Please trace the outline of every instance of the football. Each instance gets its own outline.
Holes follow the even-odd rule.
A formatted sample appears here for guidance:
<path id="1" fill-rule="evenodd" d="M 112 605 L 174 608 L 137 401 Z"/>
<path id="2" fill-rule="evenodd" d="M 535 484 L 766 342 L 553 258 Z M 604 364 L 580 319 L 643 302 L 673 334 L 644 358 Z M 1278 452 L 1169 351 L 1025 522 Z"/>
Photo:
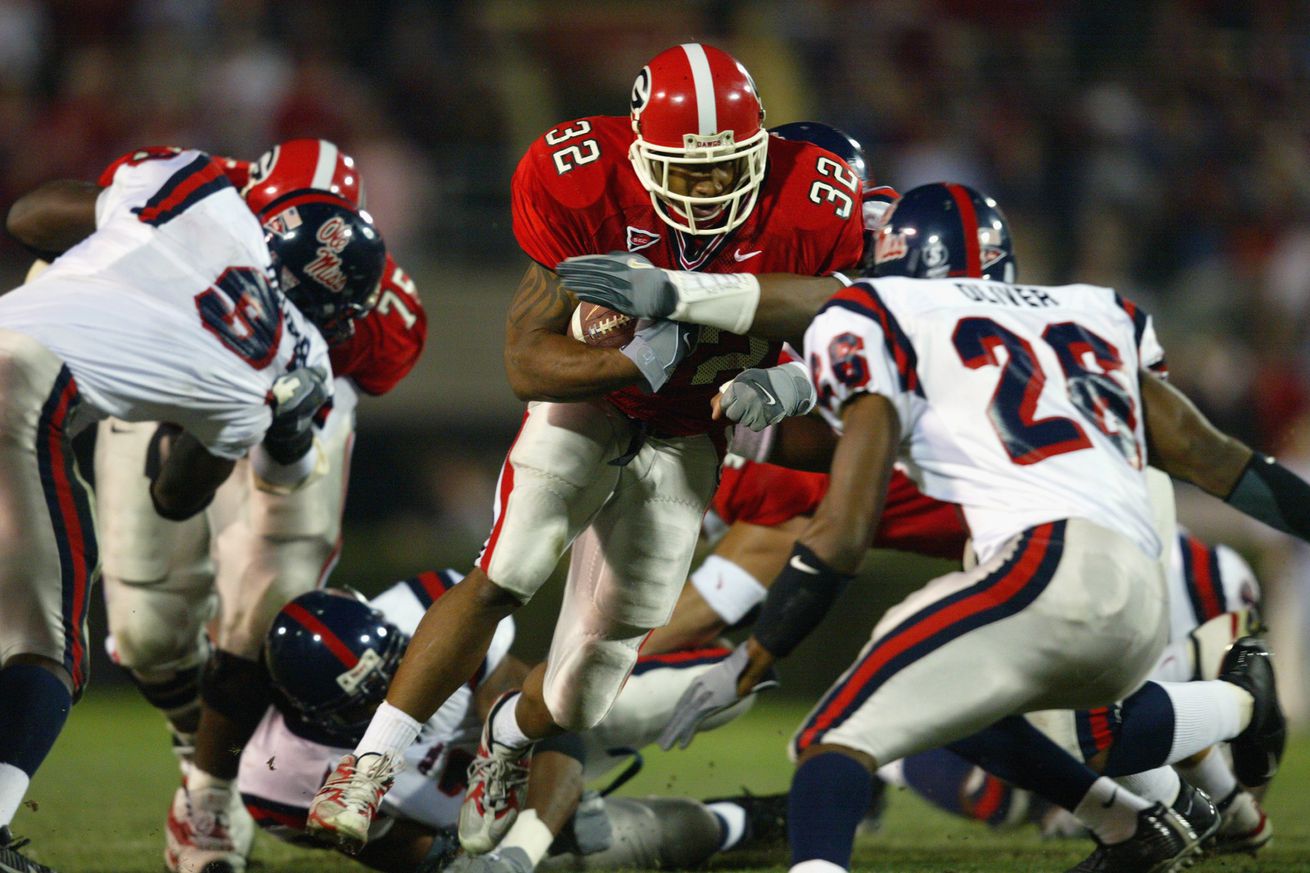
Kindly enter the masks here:
<path id="1" fill-rule="evenodd" d="M 594 347 L 609 348 L 619 348 L 627 344 L 634 336 L 637 321 L 632 317 L 612 309 L 600 305 L 584 302 L 575 309 L 571 321 L 570 332 L 573 338 Z"/>

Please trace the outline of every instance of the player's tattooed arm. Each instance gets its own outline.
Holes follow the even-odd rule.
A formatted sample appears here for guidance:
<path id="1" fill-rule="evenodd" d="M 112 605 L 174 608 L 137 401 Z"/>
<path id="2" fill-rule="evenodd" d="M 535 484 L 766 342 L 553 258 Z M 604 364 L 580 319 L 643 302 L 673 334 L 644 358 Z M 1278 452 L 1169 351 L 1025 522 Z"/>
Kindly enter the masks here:
<path id="1" fill-rule="evenodd" d="M 47 260 L 52 260 L 96 230 L 95 205 L 101 189 L 94 184 L 75 180 L 57 180 L 45 183 L 17 200 L 10 208 L 6 217 L 6 229 L 8 233 L 34 253 Z"/>
<path id="2" fill-rule="evenodd" d="M 511 387 L 521 400 L 571 401 L 583 399 L 643 381 L 642 374 L 635 364 L 619 350 L 590 347 L 568 336 L 569 321 L 578 302 L 576 297 L 562 286 L 556 273 L 532 262 L 521 280 L 507 314 L 504 360 Z"/>

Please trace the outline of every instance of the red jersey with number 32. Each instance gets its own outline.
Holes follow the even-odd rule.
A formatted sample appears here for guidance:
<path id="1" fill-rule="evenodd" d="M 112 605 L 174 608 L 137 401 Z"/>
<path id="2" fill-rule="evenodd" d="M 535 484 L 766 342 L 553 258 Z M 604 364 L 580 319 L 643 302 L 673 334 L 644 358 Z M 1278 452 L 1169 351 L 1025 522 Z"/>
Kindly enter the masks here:
<path id="1" fill-rule="evenodd" d="M 840 159 L 811 144 L 770 137 L 766 173 L 755 208 L 742 226 L 727 234 L 690 238 L 660 221 L 627 156 L 634 137 L 628 117 L 589 117 L 562 124 L 535 141 L 521 160 L 512 181 L 513 228 L 519 244 L 530 258 L 551 270 L 567 257 L 621 251 L 638 252 L 662 268 L 709 272 L 790 273 L 825 275 L 859 264 L 863 226 L 857 176 Z M 713 329 L 702 329 L 697 349 L 683 361 L 670 381 L 655 395 L 631 386 L 608 396 L 629 417 L 648 422 L 658 434 L 679 435 L 721 431 L 724 423 L 712 421 L 710 401 L 721 384 L 745 368 L 774 365 L 780 345 Z"/>

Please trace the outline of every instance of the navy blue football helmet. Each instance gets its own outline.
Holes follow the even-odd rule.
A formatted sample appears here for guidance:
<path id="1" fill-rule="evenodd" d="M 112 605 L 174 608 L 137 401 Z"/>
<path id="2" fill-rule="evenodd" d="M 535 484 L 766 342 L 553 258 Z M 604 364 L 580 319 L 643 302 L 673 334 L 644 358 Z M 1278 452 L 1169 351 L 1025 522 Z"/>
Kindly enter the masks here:
<path id="1" fill-rule="evenodd" d="M 864 184 L 869 182 L 864 150 L 859 142 L 839 128 L 820 122 L 804 121 L 785 124 L 771 128 L 770 132 L 787 140 L 810 142 L 836 155 L 846 162 Z"/>
<path id="2" fill-rule="evenodd" d="M 350 594 L 317 590 L 303 593 L 281 608 L 265 639 L 264 660 L 274 688 L 276 705 L 289 719 L 304 724 L 342 745 L 353 745 L 362 736 L 377 706 L 383 699 L 410 639 L 377 610 Z"/>
<path id="3" fill-rule="evenodd" d="M 261 209 L 258 216 L 264 228 L 266 243 L 272 256 L 274 271 L 284 295 L 317 327 L 331 346 L 353 335 L 355 321 L 376 306 L 386 254 L 385 245 L 370 216 L 340 196 L 317 189 L 297 189 L 276 198 Z"/>
<path id="4" fill-rule="evenodd" d="M 864 275 L 921 278 L 970 277 L 1013 283 L 1016 276 L 1016 264 L 1009 225 L 995 200 L 968 186 L 952 183 L 933 183 L 911 189 L 893 204 L 878 232 L 872 251 L 866 251 Z"/>

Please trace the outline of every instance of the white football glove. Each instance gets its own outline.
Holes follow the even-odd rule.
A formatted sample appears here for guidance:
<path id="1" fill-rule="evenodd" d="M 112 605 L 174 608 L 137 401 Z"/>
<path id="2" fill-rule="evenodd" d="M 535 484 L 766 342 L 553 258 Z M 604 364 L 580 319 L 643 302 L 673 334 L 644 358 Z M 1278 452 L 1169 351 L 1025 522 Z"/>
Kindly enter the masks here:
<path id="1" fill-rule="evenodd" d="M 636 364 L 647 381 L 649 392 L 655 393 L 666 383 L 683 359 L 695 349 L 699 338 L 700 326 L 659 319 L 655 320 L 639 319 L 634 338 L 621 348 L 621 352 Z"/>

